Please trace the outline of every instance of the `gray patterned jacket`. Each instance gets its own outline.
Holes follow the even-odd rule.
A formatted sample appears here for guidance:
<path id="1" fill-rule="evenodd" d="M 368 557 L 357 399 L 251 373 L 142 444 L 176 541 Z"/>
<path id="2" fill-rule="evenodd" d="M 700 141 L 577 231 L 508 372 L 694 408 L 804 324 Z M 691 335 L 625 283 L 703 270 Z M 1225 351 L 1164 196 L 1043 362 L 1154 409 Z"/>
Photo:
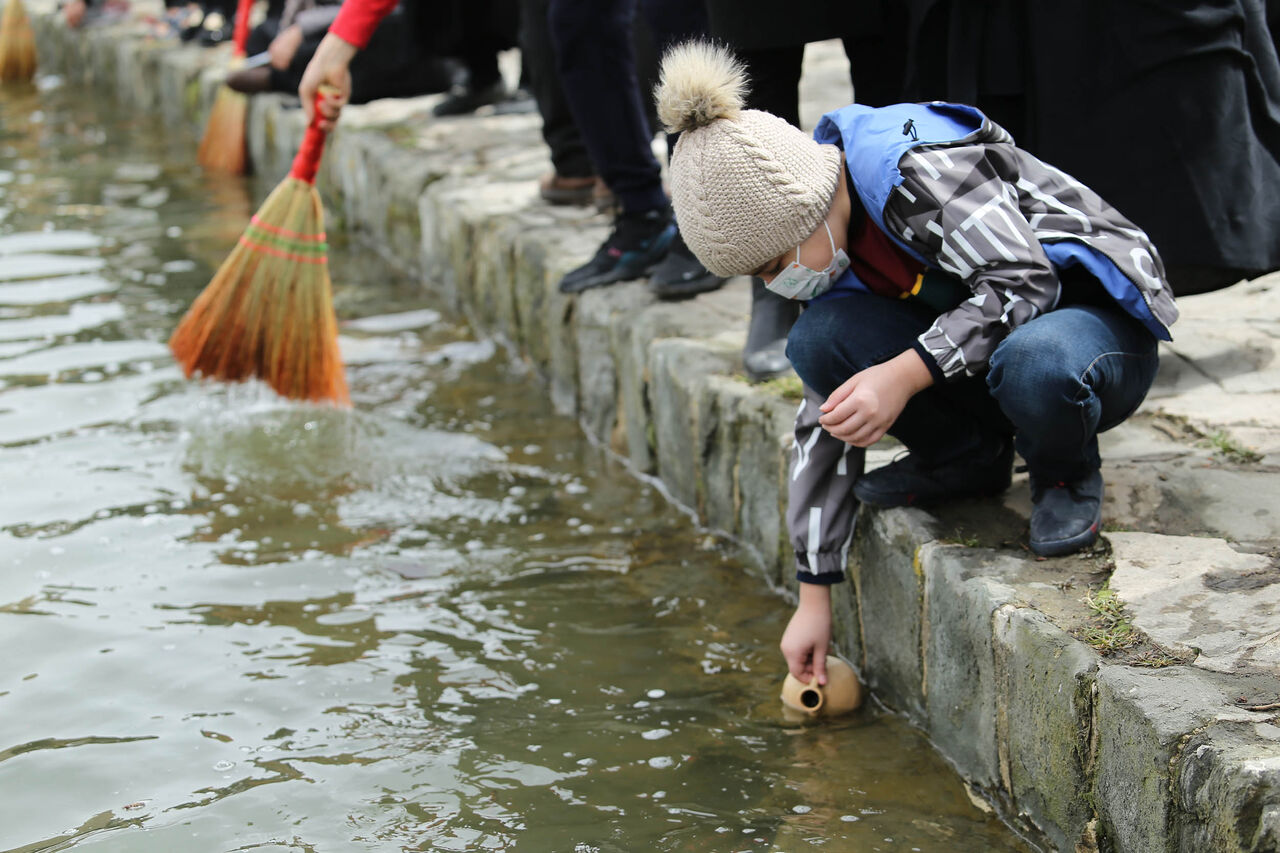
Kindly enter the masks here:
<path id="1" fill-rule="evenodd" d="M 1118 304 L 1161 339 L 1170 340 L 1168 328 L 1178 316 L 1158 254 L 1147 236 L 1089 188 L 1016 147 L 1008 133 L 973 108 L 947 104 L 908 104 L 877 109 L 855 105 L 825 115 L 814 133 L 816 140 L 842 146 L 852 181 L 869 216 L 894 240 L 929 267 L 940 269 L 964 281 L 974 296 L 938 317 L 917 343 L 937 381 L 985 372 L 992 352 L 1012 329 L 1056 307 L 1062 290 L 1056 269 L 1080 263 L 1099 279 Z M 823 397 L 808 388 L 797 415 L 789 481 L 788 523 L 800 581 L 830 583 L 842 579 L 857 504 L 850 488 L 862 471 L 865 453 L 828 435 L 817 423 Z"/>

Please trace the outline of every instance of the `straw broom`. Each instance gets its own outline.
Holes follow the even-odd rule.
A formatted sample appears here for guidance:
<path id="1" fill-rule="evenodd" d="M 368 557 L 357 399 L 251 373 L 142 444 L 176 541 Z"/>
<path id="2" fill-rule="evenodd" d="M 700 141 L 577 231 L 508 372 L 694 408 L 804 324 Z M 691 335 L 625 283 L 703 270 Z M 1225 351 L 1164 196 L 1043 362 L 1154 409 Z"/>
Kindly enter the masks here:
<path id="1" fill-rule="evenodd" d="M 231 174 L 244 174 L 247 165 L 246 124 L 248 100 L 246 95 L 234 91 L 223 82 L 218 88 L 197 154 L 197 161 L 204 169 Z M 233 54 L 228 70 L 235 70 L 244 60 L 249 29 L 248 23 L 252 0 L 238 0 L 233 32 Z"/>
<path id="2" fill-rule="evenodd" d="M 188 378 L 196 373 L 221 381 L 240 381 L 257 376 L 283 396 L 299 400 L 330 401 L 349 406 L 349 397 L 338 345 L 323 226 L 323 210 L 314 182 L 326 135 L 319 127 L 322 117 L 317 109 L 293 164 L 290 176 L 277 186 L 253 218 L 233 251 L 188 311 L 168 342 Z"/>
<path id="3" fill-rule="evenodd" d="M 25 81 L 31 80 L 35 73 L 36 61 L 34 35 L 25 10 L 20 0 L 8 0 L 0 26 L 0 82 Z"/>

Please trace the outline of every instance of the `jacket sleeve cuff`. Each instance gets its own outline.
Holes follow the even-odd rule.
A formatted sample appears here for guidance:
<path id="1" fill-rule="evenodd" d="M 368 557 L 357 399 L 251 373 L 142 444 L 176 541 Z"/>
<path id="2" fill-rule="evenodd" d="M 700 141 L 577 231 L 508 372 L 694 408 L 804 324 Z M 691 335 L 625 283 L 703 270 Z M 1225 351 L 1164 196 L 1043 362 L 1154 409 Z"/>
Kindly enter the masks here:
<path id="1" fill-rule="evenodd" d="M 379 22 L 395 7 L 397 0 L 348 0 L 341 5 L 337 16 L 328 31 L 354 47 L 364 50 Z"/>
<path id="2" fill-rule="evenodd" d="M 816 566 L 810 567 L 810 554 L 806 552 L 796 552 L 796 579 L 800 582 L 821 585 L 830 585 L 842 582 L 845 578 L 844 564 L 846 556 L 843 552 L 829 553 L 820 552 L 816 554 Z"/>
<path id="3" fill-rule="evenodd" d="M 920 340 L 913 341 L 912 348 L 918 353 L 933 377 L 935 384 L 943 384 L 948 381 L 946 376 L 941 369 L 933 355 L 927 350 Z"/>

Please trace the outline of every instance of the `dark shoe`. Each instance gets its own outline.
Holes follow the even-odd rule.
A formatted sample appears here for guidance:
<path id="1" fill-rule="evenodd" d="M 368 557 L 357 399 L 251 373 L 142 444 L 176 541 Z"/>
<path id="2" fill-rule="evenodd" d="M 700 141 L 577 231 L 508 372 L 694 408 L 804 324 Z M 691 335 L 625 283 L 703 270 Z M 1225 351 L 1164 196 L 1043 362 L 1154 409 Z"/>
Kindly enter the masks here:
<path id="1" fill-rule="evenodd" d="M 1011 483 L 1013 448 L 1011 439 L 1002 437 L 988 448 L 964 455 L 950 462 L 933 466 L 921 465 L 914 454 L 910 454 L 883 467 L 862 475 L 854 484 L 853 493 L 864 504 L 880 507 L 921 506 L 957 498 L 990 496 L 1002 493 Z"/>
<path id="2" fill-rule="evenodd" d="M 507 96 L 504 81 L 499 80 L 475 89 L 469 86 L 453 91 L 442 101 L 433 108 L 433 116 L 444 117 L 462 115 L 471 113 L 482 106 L 494 104 L 504 100 Z"/>
<path id="3" fill-rule="evenodd" d="M 764 381 L 784 375 L 792 369 L 785 353 L 787 335 L 799 314 L 800 304 L 768 291 L 761 279 L 753 277 L 751 314 L 747 340 L 743 355 L 743 364 L 749 379 L 754 382 Z"/>
<path id="4" fill-rule="evenodd" d="M 725 279 L 707 270 L 693 254 L 677 230 L 668 253 L 650 272 L 650 289 L 659 299 L 681 299 L 717 289 L 723 285 Z"/>
<path id="5" fill-rule="evenodd" d="M 1033 507 L 1030 522 L 1030 549 L 1038 556 L 1049 557 L 1066 555 L 1090 546 L 1097 540 L 1099 534 L 1104 485 L 1100 471 L 1095 471 L 1082 479 L 1071 483 L 1044 481 L 1032 476 L 1032 495 Z"/>
<path id="6" fill-rule="evenodd" d="M 226 79 L 227 86 L 234 91 L 246 94 L 256 94 L 271 91 L 271 66 L 260 66 L 252 68 L 241 69 L 230 72 Z"/>
<path id="7" fill-rule="evenodd" d="M 584 206 L 592 204 L 597 180 L 594 176 L 580 177 L 565 176 L 553 171 L 541 179 L 539 189 L 540 197 L 549 204 L 558 205 L 579 205 Z"/>
<path id="8" fill-rule="evenodd" d="M 619 281 L 641 277 L 666 254 L 676 231 L 668 208 L 636 214 L 621 214 L 615 220 L 614 230 L 588 263 L 568 273 L 560 282 L 559 289 L 565 293 L 575 293 Z"/>
<path id="9" fill-rule="evenodd" d="M 494 105 L 494 115 L 507 115 L 530 114 L 537 112 L 537 103 L 528 89 L 524 88 L 519 88 Z"/>

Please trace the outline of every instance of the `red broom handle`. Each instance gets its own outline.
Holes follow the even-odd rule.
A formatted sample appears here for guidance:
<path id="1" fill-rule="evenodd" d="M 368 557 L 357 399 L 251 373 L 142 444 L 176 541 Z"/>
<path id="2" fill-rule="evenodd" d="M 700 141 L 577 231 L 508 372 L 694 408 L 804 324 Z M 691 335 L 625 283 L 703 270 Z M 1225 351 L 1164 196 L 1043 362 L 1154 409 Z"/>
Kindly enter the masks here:
<path id="1" fill-rule="evenodd" d="M 324 120 L 318 107 L 330 88 L 323 85 L 317 92 L 315 99 L 312 118 L 305 132 L 303 141 L 292 165 L 290 176 L 314 184 L 327 133 L 320 128 L 320 122 Z"/>
<path id="2" fill-rule="evenodd" d="M 243 57 L 247 55 L 247 40 L 249 33 L 249 19 L 253 0 L 238 0 L 233 30 L 233 36 L 234 56 Z"/>

